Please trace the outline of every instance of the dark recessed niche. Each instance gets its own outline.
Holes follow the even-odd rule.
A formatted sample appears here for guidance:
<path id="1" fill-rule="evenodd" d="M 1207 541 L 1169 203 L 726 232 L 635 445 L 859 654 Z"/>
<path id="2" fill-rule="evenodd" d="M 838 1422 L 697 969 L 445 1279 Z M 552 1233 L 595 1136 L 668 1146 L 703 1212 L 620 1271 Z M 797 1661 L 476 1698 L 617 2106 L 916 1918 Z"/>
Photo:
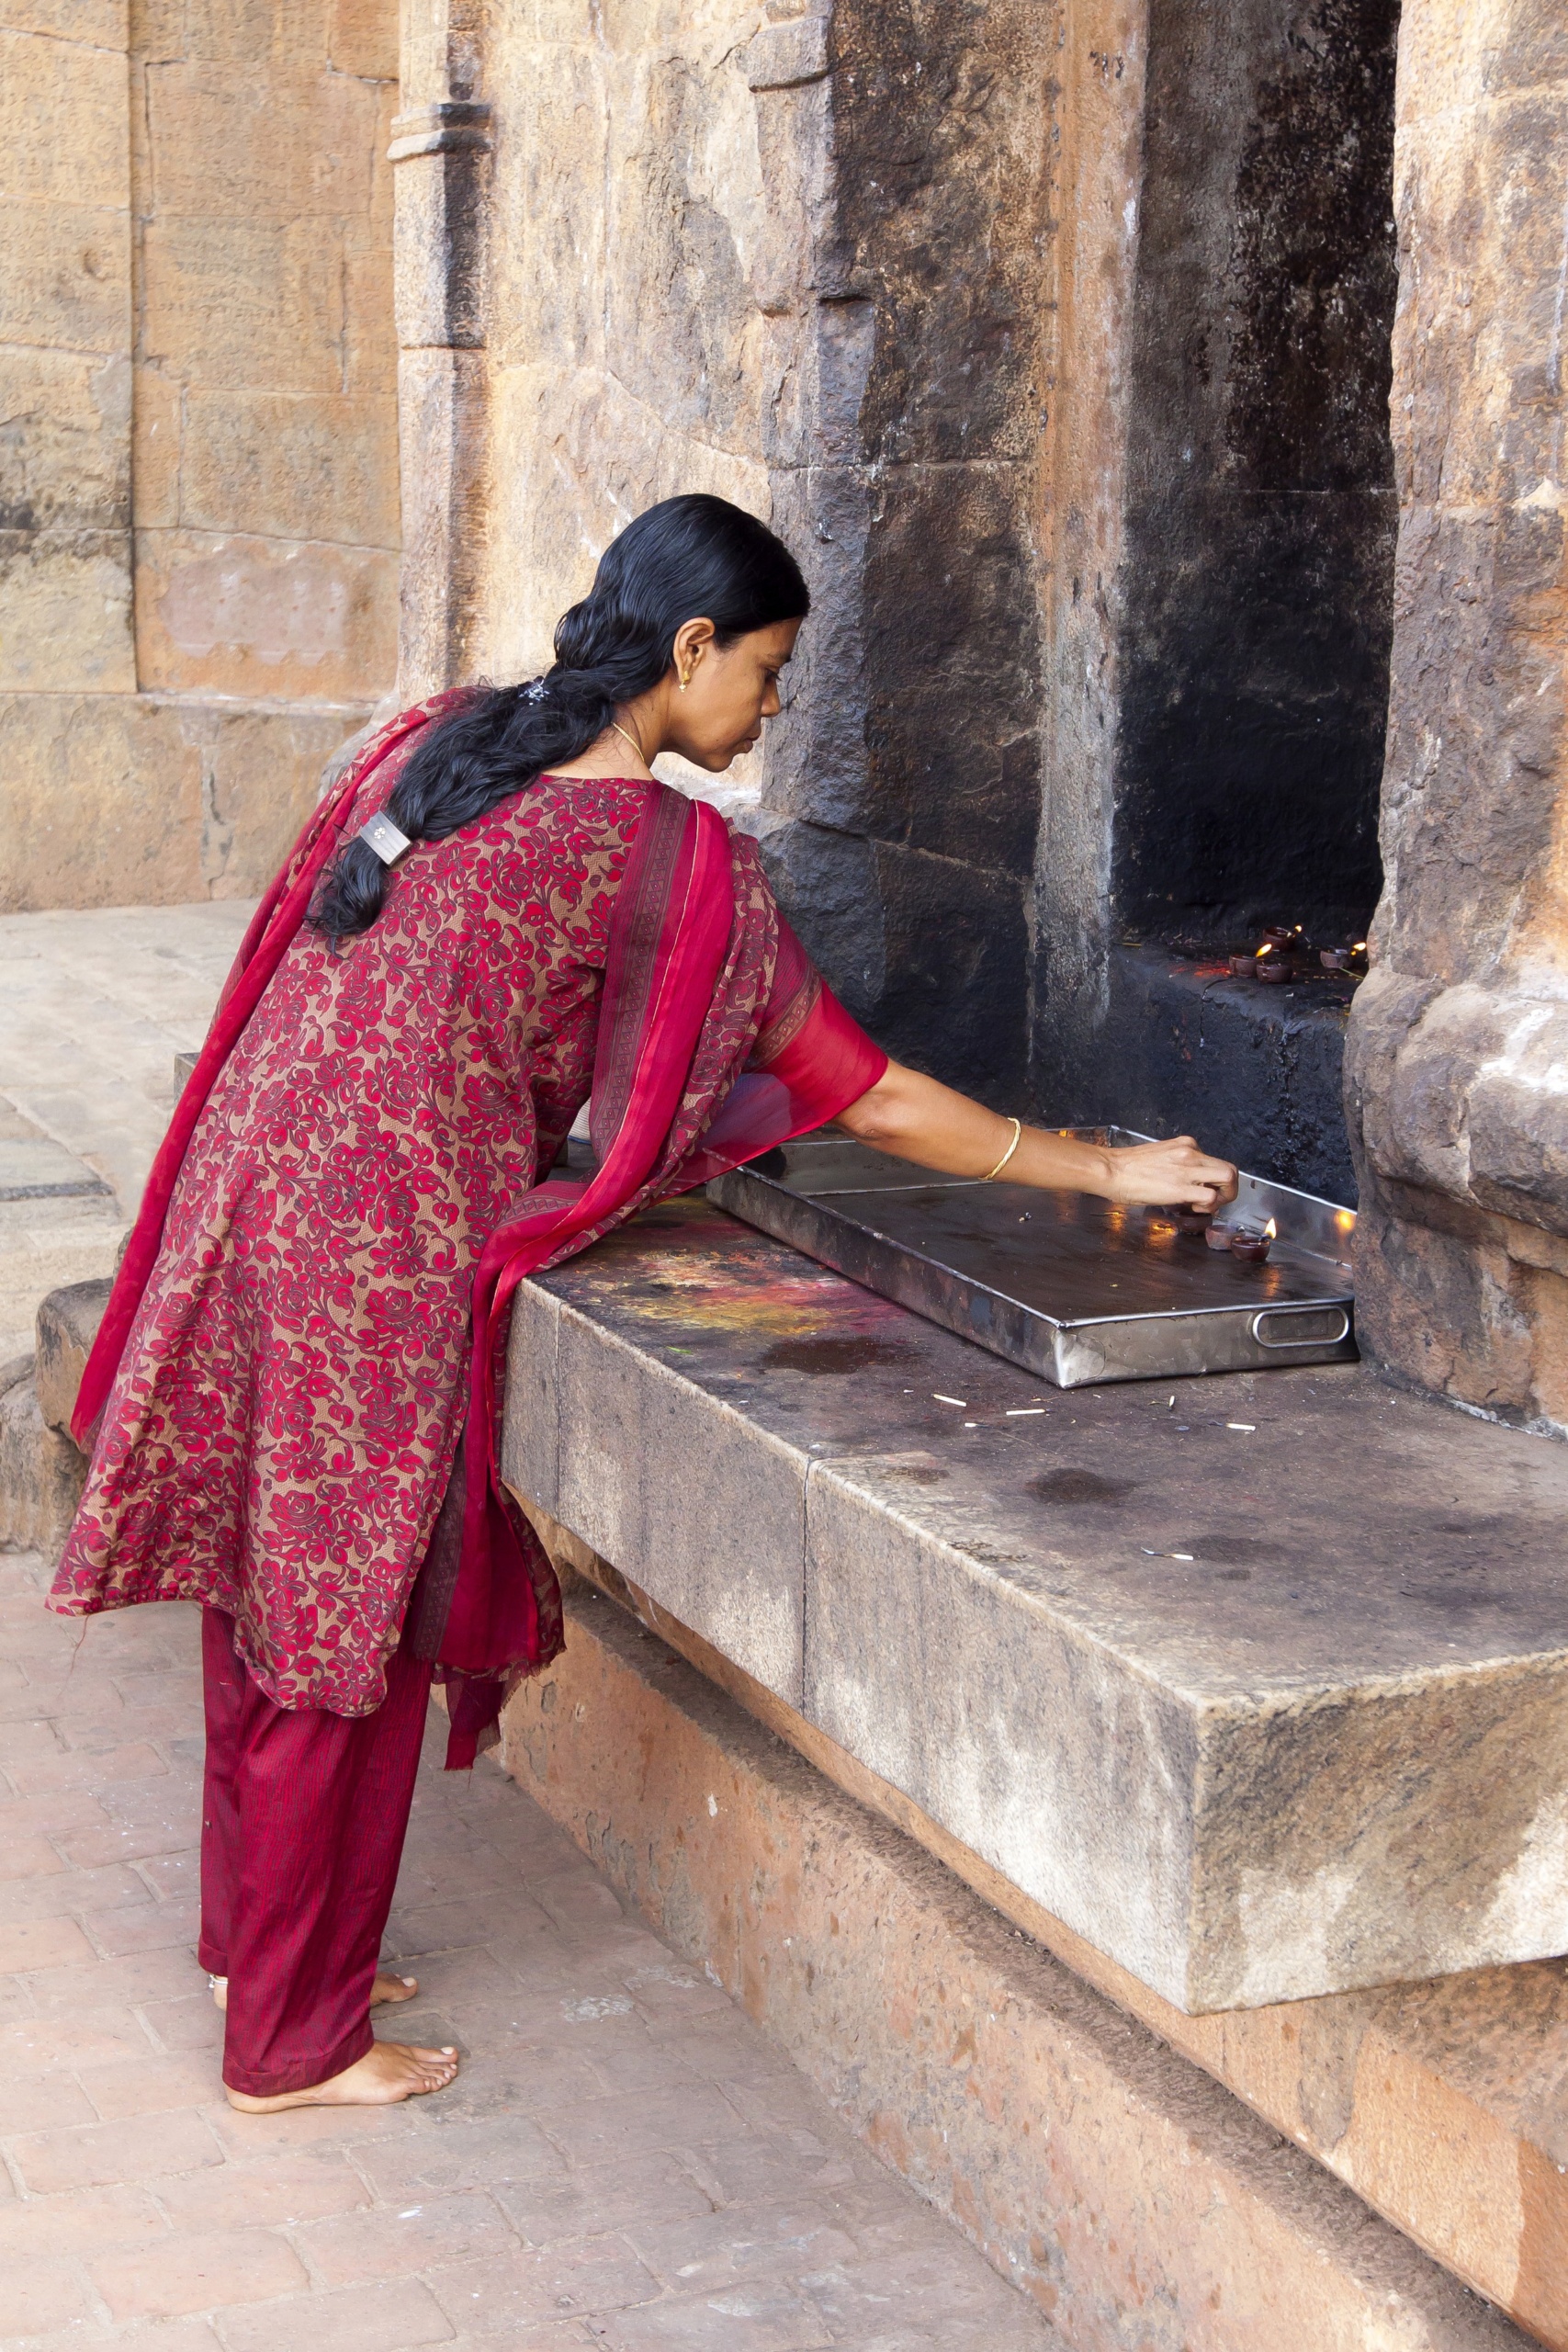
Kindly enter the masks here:
<path id="1" fill-rule="evenodd" d="M 1184 0 L 1156 0 L 1151 31 L 1148 155 L 1140 253 L 1124 662 L 1113 854 L 1115 910 L 1122 930 L 1150 939 L 1238 943 L 1265 921 L 1302 922 L 1322 940 L 1362 935 L 1381 888 L 1376 822 L 1385 731 L 1396 508 L 1387 411 L 1396 268 L 1391 206 L 1396 0 L 1324 0 L 1310 8 L 1257 5 L 1194 11 Z"/>

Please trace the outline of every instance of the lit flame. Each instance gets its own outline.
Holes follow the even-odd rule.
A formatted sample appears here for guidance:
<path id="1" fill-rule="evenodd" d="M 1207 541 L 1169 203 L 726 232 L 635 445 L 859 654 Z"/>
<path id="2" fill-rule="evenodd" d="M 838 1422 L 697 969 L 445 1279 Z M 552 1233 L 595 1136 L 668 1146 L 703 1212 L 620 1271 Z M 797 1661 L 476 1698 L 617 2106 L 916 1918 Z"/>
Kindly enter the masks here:
<path id="1" fill-rule="evenodd" d="M 1264 1228 L 1264 1238 L 1271 1242 L 1277 1236 L 1278 1229 L 1276 1220 L 1271 1217 Z"/>
<path id="2" fill-rule="evenodd" d="M 1266 943 L 1256 951 L 1258 958 L 1270 955 L 1273 951 L 1272 944 Z"/>
<path id="3" fill-rule="evenodd" d="M 1368 944 L 1365 940 L 1353 944 L 1350 953 L 1355 954 L 1363 954 L 1367 952 Z"/>

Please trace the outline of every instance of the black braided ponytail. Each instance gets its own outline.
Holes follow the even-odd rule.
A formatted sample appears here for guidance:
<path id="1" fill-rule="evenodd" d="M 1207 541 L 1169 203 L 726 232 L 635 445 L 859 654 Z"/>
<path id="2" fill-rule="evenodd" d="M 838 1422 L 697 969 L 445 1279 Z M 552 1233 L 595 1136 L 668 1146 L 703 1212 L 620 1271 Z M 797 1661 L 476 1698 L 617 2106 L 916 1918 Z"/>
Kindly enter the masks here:
<path id="1" fill-rule="evenodd" d="M 436 841 L 484 817 L 503 799 L 531 786 L 540 775 L 581 756 L 628 703 L 655 687 L 671 667 L 675 634 L 689 618 L 709 618 L 720 647 L 753 631 L 807 615 L 810 599 L 799 568 L 783 543 L 754 517 L 716 495 L 690 494 L 666 500 L 639 515 L 606 549 L 589 596 L 565 613 L 555 630 L 555 664 L 543 678 L 488 692 L 434 729 L 409 759 L 386 805 L 387 817 L 412 841 Z M 368 930 L 383 908 L 391 871 L 358 839 L 339 853 L 312 910 L 313 924 L 335 939 Z"/>

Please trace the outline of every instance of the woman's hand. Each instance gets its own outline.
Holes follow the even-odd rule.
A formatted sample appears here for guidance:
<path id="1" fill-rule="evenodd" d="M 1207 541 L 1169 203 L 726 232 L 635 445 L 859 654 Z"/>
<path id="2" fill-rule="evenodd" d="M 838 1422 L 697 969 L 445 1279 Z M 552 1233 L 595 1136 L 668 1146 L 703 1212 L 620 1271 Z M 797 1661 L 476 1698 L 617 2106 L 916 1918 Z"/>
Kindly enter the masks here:
<path id="1" fill-rule="evenodd" d="M 1233 1165 L 1201 1152 L 1190 1136 L 1106 1150 L 1111 1177 L 1105 1197 L 1121 1204 L 1185 1205 L 1210 1211 L 1236 1197 L 1238 1173 Z"/>
<path id="2" fill-rule="evenodd" d="M 1238 1177 L 1233 1165 L 1200 1151 L 1190 1136 L 1122 1148 L 1113 1148 L 1026 1126 L 1007 1160 L 1004 1181 L 1047 1189 L 1076 1191 L 1127 1204 L 1216 1206 L 1235 1197 Z M 891 1063 L 882 1080 L 840 1114 L 836 1124 L 868 1145 L 915 1163 L 960 1176 L 982 1177 L 994 1169 L 1012 1140 L 1012 1122 L 908 1068 Z"/>

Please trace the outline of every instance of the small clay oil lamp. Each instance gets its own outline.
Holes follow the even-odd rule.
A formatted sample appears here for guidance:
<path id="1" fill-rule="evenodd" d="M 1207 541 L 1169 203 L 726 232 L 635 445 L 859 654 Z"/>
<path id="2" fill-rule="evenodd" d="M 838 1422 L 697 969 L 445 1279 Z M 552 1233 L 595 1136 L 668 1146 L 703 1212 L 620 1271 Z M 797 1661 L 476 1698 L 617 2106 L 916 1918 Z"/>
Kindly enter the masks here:
<path id="1" fill-rule="evenodd" d="M 1205 1235 L 1212 1223 L 1213 1214 L 1212 1210 L 1196 1209 L 1185 1204 L 1164 1208 L 1159 1214 L 1172 1224 L 1179 1234 L 1201 1238 Z"/>
<path id="2" fill-rule="evenodd" d="M 1272 942 L 1267 941 L 1258 949 L 1254 963 L 1255 977 L 1258 982 L 1267 985 L 1280 985 L 1290 981 L 1296 977 L 1294 962 L 1291 956 Z"/>
<path id="3" fill-rule="evenodd" d="M 1260 1264 L 1267 1261 L 1278 1228 L 1272 1217 L 1262 1229 L 1247 1224 L 1231 1227 L 1228 1246 L 1233 1258 L 1243 1263 Z"/>

